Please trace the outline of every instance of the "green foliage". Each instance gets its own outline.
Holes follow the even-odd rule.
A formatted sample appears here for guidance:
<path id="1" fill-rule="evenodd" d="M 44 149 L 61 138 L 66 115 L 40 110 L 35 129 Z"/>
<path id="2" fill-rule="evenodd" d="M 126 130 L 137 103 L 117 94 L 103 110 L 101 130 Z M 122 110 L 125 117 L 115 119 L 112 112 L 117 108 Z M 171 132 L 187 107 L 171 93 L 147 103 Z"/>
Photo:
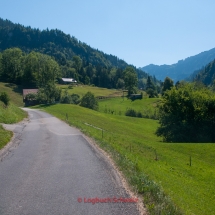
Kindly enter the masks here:
<path id="1" fill-rule="evenodd" d="M 80 102 L 80 96 L 78 94 L 74 94 L 70 95 L 68 94 L 68 90 L 66 90 L 65 89 L 64 94 L 61 98 L 61 103 L 70 104 L 79 104 Z"/>
<path id="2" fill-rule="evenodd" d="M 203 83 L 208 86 L 209 85 L 213 85 L 213 81 L 215 78 L 215 60 L 213 60 L 213 61 L 206 65 L 202 70 L 198 71 L 198 73 L 197 73 L 195 78 L 193 79 L 196 81 L 202 82 Z"/>
<path id="3" fill-rule="evenodd" d="M 80 106 L 95 110 L 98 110 L 98 102 L 94 95 L 95 94 L 90 93 L 92 92 L 87 92 L 83 97 L 81 100 Z"/>
<path id="4" fill-rule="evenodd" d="M 72 104 L 79 104 L 80 102 L 80 96 L 77 94 L 72 94 L 71 96 Z"/>
<path id="5" fill-rule="evenodd" d="M 30 93 L 26 95 L 25 99 L 28 100 L 37 100 L 37 94 L 33 93 Z"/>
<path id="6" fill-rule="evenodd" d="M 6 107 L 7 106 L 8 106 L 10 101 L 10 97 L 9 96 L 6 92 L 2 92 L 1 94 L 0 92 L 0 101 L 2 101 Z"/>
<path id="7" fill-rule="evenodd" d="M 215 135 L 214 131 L 215 125 L 215 95 L 208 89 L 197 84 L 184 84 L 177 89 L 174 87 L 170 90 L 165 93 L 163 97 L 162 101 L 159 107 L 159 113 L 160 117 L 159 119 L 160 127 L 157 129 L 156 134 L 163 137 L 164 141 L 171 142 L 215 142 Z"/>
<path id="8" fill-rule="evenodd" d="M 41 87 L 45 87 L 49 82 L 54 84 L 56 80 L 56 79 L 60 77 L 60 69 L 58 63 L 50 57 L 50 56 L 34 52 L 31 52 L 26 58 L 24 62 L 24 68 L 23 81 L 22 83 L 24 87 L 32 87 L 32 88 L 36 87 L 40 88 Z"/>
<path id="9" fill-rule="evenodd" d="M 137 92 L 137 89 L 136 89 L 138 81 L 136 72 L 135 72 L 134 68 L 130 67 L 127 67 L 124 71 L 123 73 L 125 85 L 125 89 L 128 90 L 128 95 L 132 94 Z"/>
<path id="10" fill-rule="evenodd" d="M 55 101 L 60 101 L 61 93 L 61 89 L 57 88 L 55 84 L 49 82 L 45 87 L 41 88 L 40 87 L 37 95 L 37 99 L 40 104 L 51 104 L 57 102 Z"/>
<path id="11" fill-rule="evenodd" d="M 6 82 L 16 83 L 17 84 L 21 84 L 22 78 L 23 73 L 22 62 L 24 58 L 22 50 L 18 48 L 11 48 L 6 50 L 2 53 L 1 62 L 1 79 Z"/>
<path id="12" fill-rule="evenodd" d="M 158 96 L 156 87 L 154 83 L 152 81 L 150 77 L 151 76 L 148 76 L 146 84 L 146 92 L 149 96 L 149 98 L 154 98 Z"/>
<path id="13" fill-rule="evenodd" d="M 162 91 L 162 96 L 164 94 L 166 90 L 169 90 L 174 86 L 173 81 L 173 80 L 168 77 L 166 77 L 163 84 Z"/>
<path id="14" fill-rule="evenodd" d="M 128 109 L 125 113 L 126 116 L 135 117 L 142 118 L 143 117 L 141 112 L 138 112 L 133 109 Z"/>
<path id="15" fill-rule="evenodd" d="M 95 86 L 107 88 L 123 88 L 124 86 L 123 70 L 129 66 L 125 61 L 119 59 L 115 56 L 106 54 L 101 51 L 92 48 L 85 43 L 80 42 L 77 38 L 67 35 L 58 29 L 41 31 L 38 29 L 33 29 L 30 27 L 25 27 L 19 24 L 15 24 L 7 20 L 0 19 L 0 50 L 5 50 L 11 47 L 17 47 L 27 54 L 28 53 L 33 53 L 26 57 L 28 58 L 23 57 L 23 62 L 15 61 L 19 66 L 16 66 L 17 69 L 15 73 L 17 78 L 13 79 L 13 83 L 18 83 L 18 80 L 22 81 L 20 74 L 24 71 L 23 84 L 27 87 L 36 87 L 37 85 L 42 88 L 43 82 L 48 77 L 51 77 L 46 75 L 44 80 L 42 72 L 49 73 L 45 65 L 47 60 L 35 53 L 38 52 L 44 55 L 48 55 L 55 59 L 59 66 L 60 70 L 60 78 L 73 78 L 81 83 L 88 84 L 94 84 Z M 136 72 L 138 79 L 147 78 L 147 73 L 135 68 L 134 66 L 130 66 Z M 7 73 L 4 73 L 5 77 L 1 75 L 1 69 L 0 71 L 1 78 L 4 77 L 2 80 L 10 82 L 12 77 L 7 77 Z M 8 32 L 10 32 L 10 36 L 8 36 Z M 12 71 L 11 74 L 15 74 Z"/>
<path id="16" fill-rule="evenodd" d="M 158 97 L 158 95 L 155 89 L 149 88 L 146 90 L 146 92 L 149 96 L 149 98 L 153 98 Z"/>

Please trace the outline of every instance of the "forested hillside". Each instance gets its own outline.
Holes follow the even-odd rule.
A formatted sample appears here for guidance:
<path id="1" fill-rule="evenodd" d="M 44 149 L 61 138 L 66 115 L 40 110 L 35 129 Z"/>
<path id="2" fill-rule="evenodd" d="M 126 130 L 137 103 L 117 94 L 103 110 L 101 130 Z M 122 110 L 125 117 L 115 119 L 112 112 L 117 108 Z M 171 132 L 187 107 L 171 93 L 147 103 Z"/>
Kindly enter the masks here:
<path id="1" fill-rule="evenodd" d="M 68 35 L 57 29 L 53 30 L 48 29 L 44 30 L 34 29 L 30 27 L 25 27 L 19 24 L 15 24 L 7 20 L 0 19 L 0 51 L 2 52 L 9 48 L 20 48 L 26 55 L 33 51 L 52 56 L 55 61 L 59 64 L 60 69 L 60 73 L 59 77 L 71 77 L 76 79 L 76 80 L 85 84 L 93 84 L 96 86 L 110 88 L 121 88 L 124 84 L 123 76 L 122 75 L 123 71 L 128 65 L 125 61 L 121 60 L 115 56 L 106 54 L 96 49 L 92 48 L 85 43 L 79 41 L 75 37 Z M 148 74 L 131 66 L 136 69 L 139 81 L 139 87 L 144 88 L 145 81 L 148 76 Z M 152 79 L 156 82 L 158 80 Z"/>
<path id="2" fill-rule="evenodd" d="M 209 63 L 209 64 L 204 67 L 206 68 L 204 68 L 197 73 L 194 79 L 194 80 L 203 82 L 206 85 L 212 85 L 214 83 L 215 77 L 215 60 L 213 60 L 213 61 Z"/>

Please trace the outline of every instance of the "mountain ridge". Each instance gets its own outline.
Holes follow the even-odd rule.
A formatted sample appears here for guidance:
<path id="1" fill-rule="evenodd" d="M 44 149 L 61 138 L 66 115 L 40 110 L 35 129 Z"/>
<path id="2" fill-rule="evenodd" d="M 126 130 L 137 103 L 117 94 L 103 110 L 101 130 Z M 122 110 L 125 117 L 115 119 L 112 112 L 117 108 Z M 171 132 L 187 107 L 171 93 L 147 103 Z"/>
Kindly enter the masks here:
<path id="1" fill-rule="evenodd" d="M 193 72 L 201 69 L 209 63 L 215 59 L 215 48 L 213 48 L 207 51 L 204 51 L 196 55 L 188 57 L 182 60 L 179 60 L 177 63 L 169 65 L 166 64 L 162 65 L 149 64 L 149 65 L 139 68 L 140 69 L 150 74 L 150 75 L 154 75 L 158 80 L 162 80 L 163 81 L 167 76 L 174 80 L 175 82 L 181 80 L 183 80 L 190 76 Z"/>

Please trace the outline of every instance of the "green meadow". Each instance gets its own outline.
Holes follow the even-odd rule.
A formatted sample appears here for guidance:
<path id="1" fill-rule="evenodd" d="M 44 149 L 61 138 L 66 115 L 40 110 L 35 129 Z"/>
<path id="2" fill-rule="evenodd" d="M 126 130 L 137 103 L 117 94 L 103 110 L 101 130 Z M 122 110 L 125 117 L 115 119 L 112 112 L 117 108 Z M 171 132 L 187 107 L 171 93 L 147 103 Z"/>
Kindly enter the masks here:
<path id="1" fill-rule="evenodd" d="M 42 105 L 38 107 L 79 128 L 86 134 L 94 138 L 98 145 L 110 153 L 117 164 L 122 171 L 133 188 L 143 196 L 144 202 L 150 214 L 163 214 L 210 215 L 214 214 L 215 208 L 214 201 L 215 203 L 215 145 L 212 143 L 166 143 L 154 134 L 156 129 L 159 125 L 157 120 L 142 118 L 125 117 L 125 113 L 127 109 L 133 109 L 144 114 L 153 114 L 160 99 L 156 98 L 150 99 L 145 97 L 141 100 L 132 101 L 126 98 L 122 98 L 122 91 L 81 85 L 75 86 L 69 90 L 67 85 L 58 85 L 64 90 L 68 89 L 69 94 L 76 93 L 82 97 L 86 92 L 90 91 L 97 96 L 103 96 L 116 97 L 107 99 L 99 100 L 99 110 L 98 112 L 75 105 L 63 104 L 49 105 L 51 106 Z M 10 84 L 0 83 L 0 91 L 4 91 L 8 93 L 11 98 L 12 104 L 8 108 L 4 108 L 2 103 L 0 103 L 0 122 L 7 123 L 13 123 L 21 120 L 27 115 L 15 106 L 23 106 L 21 91 L 18 86 Z M 11 139 L 12 132 L 6 131 L 0 125 L 0 149 Z M 68 119 L 66 117 L 67 113 Z"/>
<path id="2" fill-rule="evenodd" d="M 68 90 L 68 93 L 71 94 L 77 94 L 81 97 L 89 91 L 93 93 L 96 97 L 99 96 L 111 96 L 109 97 L 122 96 L 123 94 L 124 93 L 120 90 L 113 89 L 101 88 L 92 86 L 84 85 L 73 85 L 71 90 L 70 88 L 69 90 L 69 85 L 57 85 L 58 87 L 62 89 L 62 91 Z"/>
<path id="3" fill-rule="evenodd" d="M 210 215 L 214 214 L 215 208 L 215 158 L 215 145 L 211 143 L 200 144 L 190 143 L 163 143 L 161 138 L 157 137 L 154 133 L 158 125 L 158 121 L 149 119 L 127 117 L 123 115 L 106 114 L 77 106 L 75 105 L 57 104 L 49 106 L 40 106 L 40 108 L 69 123 L 79 128 L 85 133 L 95 139 L 99 145 L 111 154 L 126 176 L 128 180 L 138 192 L 142 194 L 146 205 L 150 214 L 163 214 Z M 146 100 L 149 105 L 154 103 Z M 109 101 L 101 101 L 100 104 L 104 103 Z M 65 118 L 68 113 L 68 119 Z"/>
<path id="4" fill-rule="evenodd" d="M 105 99 L 99 101 L 99 111 L 101 112 L 108 113 L 116 115 L 125 115 L 126 110 L 130 109 L 134 109 L 135 111 L 140 112 L 144 115 L 146 116 L 150 116 L 154 114 L 156 111 L 157 104 L 159 103 L 160 99 L 158 98 L 149 98 L 145 96 L 144 95 L 143 99 L 138 99 L 134 101 L 131 100 L 126 97 L 120 97 Z"/>

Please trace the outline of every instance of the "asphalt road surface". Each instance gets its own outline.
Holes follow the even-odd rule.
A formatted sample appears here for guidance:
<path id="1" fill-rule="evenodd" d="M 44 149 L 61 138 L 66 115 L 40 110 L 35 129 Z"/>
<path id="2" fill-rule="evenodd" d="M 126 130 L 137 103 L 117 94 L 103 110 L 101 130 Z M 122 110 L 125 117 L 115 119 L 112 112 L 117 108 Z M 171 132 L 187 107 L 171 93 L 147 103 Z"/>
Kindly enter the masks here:
<path id="1" fill-rule="evenodd" d="M 83 215 L 87 214 L 91 215 L 113 215 L 111 214 L 124 215 L 126 214 L 133 215 L 139 214 L 136 203 L 125 201 L 136 201 L 126 191 L 122 184 L 121 179 L 108 160 L 86 140 L 80 131 L 72 127 L 52 116 L 41 111 L 35 110 L 25 109 L 29 114 L 29 120 L 25 123 L 20 123 L 17 125 L 6 125 L 7 129 L 13 130 L 15 137 L 7 149 L 1 150 L 0 157 L 0 215 Z"/>

